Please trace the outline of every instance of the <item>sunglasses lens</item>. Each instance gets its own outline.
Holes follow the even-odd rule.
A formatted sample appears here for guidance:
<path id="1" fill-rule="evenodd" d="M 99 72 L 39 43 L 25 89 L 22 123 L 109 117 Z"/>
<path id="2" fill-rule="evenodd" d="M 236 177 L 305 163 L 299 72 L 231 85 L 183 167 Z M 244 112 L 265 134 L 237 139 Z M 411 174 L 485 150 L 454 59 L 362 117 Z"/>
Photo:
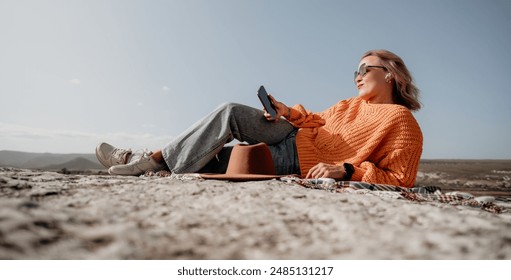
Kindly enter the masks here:
<path id="1" fill-rule="evenodd" d="M 366 68 L 367 70 L 366 65 L 364 62 L 359 68 L 359 72 L 361 76 L 364 76 L 366 73 Z"/>
<path id="2" fill-rule="evenodd" d="M 362 64 L 361 64 L 357 72 L 356 70 L 354 74 L 354 79 L 356 80 L 358 75 L 363 76 L 366 74 L 366 64 L 364 63 Z"/>

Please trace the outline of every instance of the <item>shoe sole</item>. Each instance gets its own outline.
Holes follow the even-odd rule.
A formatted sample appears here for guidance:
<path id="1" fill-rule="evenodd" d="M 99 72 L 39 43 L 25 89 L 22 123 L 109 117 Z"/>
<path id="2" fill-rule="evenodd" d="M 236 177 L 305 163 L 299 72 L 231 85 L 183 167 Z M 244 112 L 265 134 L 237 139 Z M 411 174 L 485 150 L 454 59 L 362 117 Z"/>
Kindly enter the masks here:
<path id="1" fill-rule="evenodd" d="M 96 157 L 101 164 L 108 169 L 112 166 L 107 162 L 103 161 L 103 159 L 99 157 L 100 146 L 104 143 L 102 143 L 100 144 L 96 147 Z"/>
<path id="2" fill-rule="evenodd" d="M 108 172 L 110 175 L 125 176 L 139 176 L 145 173 L 145 172 L 126 173 L 118 173 L 112 172 L 112 168 L 110 168 L 109 167 Z"/>

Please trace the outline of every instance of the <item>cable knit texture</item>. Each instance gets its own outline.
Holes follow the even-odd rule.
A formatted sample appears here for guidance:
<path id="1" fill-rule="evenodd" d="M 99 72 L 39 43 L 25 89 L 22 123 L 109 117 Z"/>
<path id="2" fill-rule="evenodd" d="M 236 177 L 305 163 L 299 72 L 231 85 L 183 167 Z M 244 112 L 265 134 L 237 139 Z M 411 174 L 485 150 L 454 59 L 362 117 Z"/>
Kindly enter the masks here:
<path id="1" fill-rule="evenodd" d="M 387 104 L 371 104 L 357 97 L 343 100 L 321 113 L 312 113 L 299 104 L 292 108 L 289 120 L 295 127 L 300 128 L 296 140 L 301 172 L 305 176 L 312 167 L 321 162 L 329 164 L 341 165 L 345 162 L 352 163 L 356 169 L 351 180 L 372 183 L 388 184 L 406 187 L 412 187 L 415 182 L 422 149 L 423 139 L 421 129 L 409 109 L 401 105 Z"/>

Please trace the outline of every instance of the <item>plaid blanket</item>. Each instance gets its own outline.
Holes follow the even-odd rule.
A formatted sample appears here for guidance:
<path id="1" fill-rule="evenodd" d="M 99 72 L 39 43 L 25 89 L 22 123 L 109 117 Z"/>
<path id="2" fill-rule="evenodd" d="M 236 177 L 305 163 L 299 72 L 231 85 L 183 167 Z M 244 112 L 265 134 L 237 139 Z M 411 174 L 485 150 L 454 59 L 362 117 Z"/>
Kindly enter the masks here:
<path id="1" fill-rule="evenodd" d="M 408 188 L 390 185 L 380 184 L 375 184 L 353 181 L 336 181 L 332 179 L 304 179 L 294 176 L 285 176 L 279 180 L 290 183 L 295 183 L 307 188 L 316 189 L 320 189 L 335 192 L 371 193 L 387 197 L 401 198 L 418 202 L 439 202 L 454 205 L 460 205 L 473 207 L 494 213 L 502 213 L 502 208 L 494 203 L 495 198 L 490 196 L 477 197 L 465 192 L 456 192 L 442 193 L 440 188 L 435 186 L 431 186 Z M 186 180 L 199 180 L 202 178 L 197 174 L 173 174 L 167 171 L 154 172 L 150 171 L 140 177 L 169 177 L 173 179 Z"/>
<path id="2" fill-rule="evenodd" d="M 479 208 L 492 213 L 502 213 L 502 208 L 494 204 L 495 198 L 490 196 L 476 197 L 468 193 L 462 192 L 458 192 L 442 193 L 439 187 L 433 186 L 406 188 L 397 186 L 381 184 L 374 184 L 362 182 L 348 181 L 336 181 L 329 179 L 324 180 L 308 179 L 303 179 L 296 177 L 284 177 L 280 179 L 285 182 L 295 183 L 307 188 L 327 190 L 334 192 L 349 192 L 358 191 L 363 193 L 376 191 L 391 192 L 398 195 L 398 197 L 417 202 L 431 202 L 435 201 L 452 205 L 461 205 Z"/>

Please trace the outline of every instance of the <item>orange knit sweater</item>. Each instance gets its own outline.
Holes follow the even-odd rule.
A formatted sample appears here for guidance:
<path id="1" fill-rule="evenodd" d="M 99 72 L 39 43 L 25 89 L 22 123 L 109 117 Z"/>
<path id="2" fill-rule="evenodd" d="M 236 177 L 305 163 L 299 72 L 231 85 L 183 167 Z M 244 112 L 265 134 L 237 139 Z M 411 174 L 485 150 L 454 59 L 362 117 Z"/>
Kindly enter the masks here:
<path id="1" fill-rule="evenodd" d="M 321 162 L 329 164 L 342 165 L 345 161 L 354 165 L 355 171 L 352 177 L 352 181 L 362 181 L 370 183 L 376 183 L 396 185 L 406 187 L 411 187 L 415 184 L 419 161 L 422 151 L 423 139 L 421 129 L 410 111 L 405 106 L 390 104 L 371 104 L 357 97 L 341 101 L 323 112 L 314 114 L 308 111 L 300 104 L 296 105 L 292 108 L 289 120 L 295 127 L 300 128 L 296 138 L 296 142 L 301 172 L 304 177 L 312 167 Z"/>

